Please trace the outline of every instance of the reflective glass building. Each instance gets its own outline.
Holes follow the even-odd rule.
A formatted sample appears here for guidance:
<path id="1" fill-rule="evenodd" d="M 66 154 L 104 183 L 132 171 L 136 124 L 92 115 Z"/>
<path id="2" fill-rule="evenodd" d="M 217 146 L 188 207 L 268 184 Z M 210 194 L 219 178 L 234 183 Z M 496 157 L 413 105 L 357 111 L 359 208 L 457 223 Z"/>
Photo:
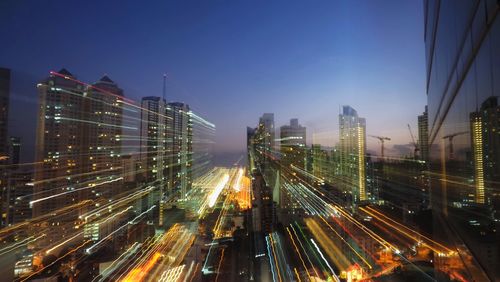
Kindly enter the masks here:
<path id="1" fill-rule="evenodd" d="M 431 203 L 434 213 L 434 236 L 442 242 L 446 242 L 457 252 L 448 254 L 435 254 L 435 265 L 437 269 L 448 274 L 452 277 L 461 277 L 467 280 L 483 281 L 500 279 L 499 218 L 498 212 L 500 199 L 500 109 L 498 105 L 500 93 L 500 19 L 498 15 L 500 2 L 496 0 L 485 0 L 481 1 L 463 0 L 429 1 L 424 1 L 428 107 L 431 177 Z"/>

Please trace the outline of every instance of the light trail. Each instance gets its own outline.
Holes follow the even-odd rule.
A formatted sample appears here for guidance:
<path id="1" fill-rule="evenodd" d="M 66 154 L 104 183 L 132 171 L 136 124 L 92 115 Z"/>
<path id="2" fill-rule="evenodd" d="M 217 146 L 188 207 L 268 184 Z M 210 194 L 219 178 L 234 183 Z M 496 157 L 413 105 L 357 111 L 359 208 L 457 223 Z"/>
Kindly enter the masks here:
<path id="1" fill-rule="evenodd" d="M 335 281 L 340 282 L 340 280 L 336 274 L 335 273 L 331 266 L 330 266 L 328 262 L 319 248 L 315 242 L 314 239 L 310 238 L 310 239 L 312 243 L 315 247 L 318 252 L 323 260 L 329 268 L 332 274 Z"/>
<path id="2" fill-rule="evenodd" d="M 229 180 L 229 174 L 225 174 L 223 177 L 223 178 L 214 189 L 214 190 L 210 196 L 209 195 L 209 199 L 208 206 L 212 208 L 215 204 L 220 194 L 228 182 Z"/>
<path id="3" fill-rule="evenodd" d="M 123 179 L 123 177 L 119 177 L 119 178 L 99 183 L 86 187 L 84 187 L 76 189 L 61 193 L 42 198 L 35 200 L 29 202 L 30 206 L 34 205 L 33 204 L 41 202 L 46 200 L 51 199 L 65 195 L 70 194 L 84 190 L 91 189 L 102 185 L 111 183 L 116 182 Z"/>
<path id="4" fill-rule="evenodd" d="M 239 192 L 241 188 L 241 184 L 242 178 L 243 175 L 245 170 L 243 169 L 245 168 L 240 168 L 238 172 L 238 175 L 234 186 L 233 186 L 237 193 L 238 192 Z"/>
<path id="5" fill-rule="evenodd" d="M 301 253 L 296 244 L 292 234 L 291 233 L 289 227 L 286 227 L 286 229 L 289 235 L 296 252 L 297 253 L 302 264 L 306 272 L 310 282 L 311 280 L 312 282 L 312 277 L 311 277 L 308 269 L 305 263 L 305 262 L 302 257 Z M 295 271 L 297 271 L 296 268 Z"/>
<path id="6" fill-rule="evenodd" d="M 90 254 L 92 250 L 93 249 L 99 245 L 104 241 L 108 239 L 113 235 L 118 232 L 122 229 L 126 227 L 131 224 L 134 224 L 134 221 L 140 218 L 144 215 L 149 212 L 157 206 L 155 205 L 152 206 L 152 207 L 140 214 L 130 221 L 124 225 L 115 230 L 105 237 L 90 247 L 85 250 L 86 253 Z"/>

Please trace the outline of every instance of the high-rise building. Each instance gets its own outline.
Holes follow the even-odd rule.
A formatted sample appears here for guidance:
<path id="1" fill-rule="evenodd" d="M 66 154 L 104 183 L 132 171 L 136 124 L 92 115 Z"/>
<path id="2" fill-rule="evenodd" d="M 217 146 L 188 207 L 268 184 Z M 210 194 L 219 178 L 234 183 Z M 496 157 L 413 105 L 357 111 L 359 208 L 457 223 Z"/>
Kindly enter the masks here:
<path id="1" fill-rule="evenodd" d="M 256 129 L 251 127 L 247 127 L 247 155 L 249 171 L 251 173 L 256 169 L 255 164 L 255 149 L 254 145 Z"/>
<path id="2" fill-rule="evenodd" d="M 277 155 L 275 151 L 276 149 L 274 115 L 273 113 L 264 113 L 262 117 L 259 118 L 259 123 L 256 129 L 255 140 L 255 146 L 259 164 L 263 173 L 264 180 L 267 186 L 272 190 L 273 200 L 278 203 L 279 203 L 280 198 L 278 178 L 278 170 L 273 163 L 273 159 Z"/>
<path id="3" fill-rule="evenodd" d="M 324 182 L 329 178 L 330 168 L 330 156 L 328 152 L 322 148 L 320 144 L 312 144 L 312 174 L 316 177 L 321 179 L 322 181 L 320 182 Z"/>
<path id="4" fill-rule="evenodd" d="M 429 159 L 429 149 L 428 128 L 428 110 L 426 105 L 425 110 L 422 114 L 418 116 L 418 148 L 420 152 L 420 159 L 427 162 Z"/>
<path id="5" fill-rule="evenodd" d="M 169 158 L 168 165 L 169 192 L 176 192 L 180 200 L 184 200 L 187 193 L 191 190 L 192 184 L 193 147 L 193 123 L 190 110 L 189 105 L 177 102 L 167 103 L 166 111 L 167 119 L 167 124 L 166 133 Z"/>
<path id="6" fill-rule="evenodd" d="M 9 173 L 9 178 L 7 198 L 8 205 L 7 214 L 7 225 L 11 225 L 23 222 L 32 218 L 32 209 L 29 203 L 32 199 L 33 193 L 33 186 L 31 185 L 33 181 L 33 171 L 32 167 L 24 166 L 15 170 L 14 170 Z"/>
<path id="7" fill-rule="evenodd" d="M 434 219 L 434 235 L 437 240 L 450 243 L 460 256 L 453 261 L 463 262 L 455 267 L 448 265 L 449 260 L 436 259 L 436 269 L 449 273 L 458 273 L 464 280 L 487 281 L 500 281 L 500 257 L 499 246 L 500 242 L 499 221 L 500 195 L 494 185 L 500 181 L 498 162 L 499 131 L 498 108 L 495 104 L 500 93 L 500 22 L 498 1 L 477 0 L 479 1 L 426 0 L 424 4 L 425 20 L 425 44 L 426 50 L 429 153 L 431 174 L 438 176 L 431 178 L 431 197 Z M 497 192 L 488 193 L 492 189 Z"/>
<path id="8" fill-rule="evenodd" d="M 146 197 L 141 200 L 141 205 L 140 210 L 144 211 L 155 205 L 158 206 L 151 213 L 153 220 L 161 226 L 163 223 L 163 199 L 169 189 L 168 184 L 168 174 L 167 169 L 169 158 L 169 153 L 167 146 L 166 128 L 167 128 L 166 104 L 165 100 L 159 97 L 151 96 L 142 98 L 141 107 L 141 121 L 140 154 L 141 172 L 144 171 L 145 176 L 144 181 L 149 185 L 156 188 Z"/>
<path id="9" fill-rule="evenodd" d="M 90 200 L 97 202 L 105 203 L 117 196 L 119 185 L 122 179 L 120 162 L 123 92 L 106 76 L 92 86 L 87 86 L 78 81 L 69 71 L 63 69 L 57 73 L 52 71 L 49 77 L 37 85 L 39 96 L 39 103 L 38 122 L 36 140 L 36 163 L 34 181 L 33 216 L 40 216 L 68 206 Z M 71 226 L 81 213 L 87 211 L 90 207 L 72 210 L 65 218 L 55 218 L 49 219 L 55 226 L 59 226 L 63 230 L 70 230 L 66 225 Z M 53 229 L 53 232 L 61 231 Z"/>
<path id="10" fill-rule="evenodd" d="M 8 185 L 8 169 L 4 166 L 9 163 L 8 144 L 8 111 L 9 107 L 10 85 L 10 70 L 5 68 L 0 68 L 0 211 L 1 215 L 0 222 L 0 228 L 4 226 L 7 222 L 6 218 L 8 205 L 7 195 Z"/>
<path id="11" fill-rule="evenodd" d="M 281 155 L 280 160 L 281 179 L 280 181 L 281 185 L 289 184 L 290 185 L 296 185 L 298 181 L 293 177 L 297 174 L 301 174 L 301 170 L 305 170 L 306 144 L 306 128 L 300 125 L 297 119 L 290 119 L 290 125 L 285 125 L 280 127 L 280 151 Z M 299 207 L 299 204 L 294 201 L 290 194 L 286 192 L 286 189 L 282 186 L 279 190 L 279 205 L 280 209 L 295 209 Z"/>
<path id="12" fill-rule="evenodd" d="M 14 166 L 18 165 L 20 161 L 21 140 L 21 139 L 22 138 L 18 137 L 11 136 L 9 139 L 9 159 L 10 157 L 9 163 Z"/>
<path id="13" fill-rule="evenodd" d="M 142 98 L 141 107 L 141 141 L 140 145 L 141 161 L 146 177 L 146 181 L 150 183 L 158 181 L 159 182 L 164 183 L 166 179 L 165 167 L 167 162 L 166 135 L 166 104 L 163 98 L 151 96 Z"/>
<path id="14" fill-rule="evenodd" d="M 339 116 L 339 126 L 340 144 L 339 148 L 340 152 L 341 182 L 340 184 L 345 192 L 351 193 L 353 205 L 355 205 L 361 201 L 367 200 L 366 181 L 366 164 L 365 160 L 366 148 L 366 122 L 364 118 L 359 117 L 355 109 L 349 106 L 343 106 L 342 112 Z"/>
<path id="15" fill-rule="evenodd" d="M 263 132 L 262 141 L 263 144 L 266 149 L 270 152 L 274 150 L 275 148 L 275 133 L 274 118 L 274 114 L 272 113 L 264 113 L 262 117 L 259 118 L 259 127 L 261 127 Z"/>
<path id="16" fill-rule="evenodd" d="M 280 144 L 281 160 L 281 164 L 288 167 L 292 165 L 300 169 L 305 169 L 305 161 L 306 139 L 306 128 L 300 125 L 297 119 L 290 119 L 290 125 L 285 125 L 280 127 Z"/>
<path id="17" fill-rule="evenodd" d="M 8 121 L 9 107 L 10 85 L 11 74 L 10 69 L 0 68 L 0 162 L 6 160 L 8 157 Z"/>
<path id="18" fill-rule="evenodd" d="M 95 177 L 102 180 L 106 180 L 110 183 L 103 185 L 99 195 L 109 199 L 116 199 L 122 193 L 128 193 L 122 189 L 123 182 L 123 170 L 121 164 L 122 128 L 123 108 L 123 91 L 120 87 L 105 74 L 100 80 L 87 89 L 87 103 L 85 111 L 89 114 L 86 120 L 90 121 L 85 128 L 88 128 L 87 135 L 89 150 L 91 150 L 88 159 L 88 171 L 96 172 Z"/>

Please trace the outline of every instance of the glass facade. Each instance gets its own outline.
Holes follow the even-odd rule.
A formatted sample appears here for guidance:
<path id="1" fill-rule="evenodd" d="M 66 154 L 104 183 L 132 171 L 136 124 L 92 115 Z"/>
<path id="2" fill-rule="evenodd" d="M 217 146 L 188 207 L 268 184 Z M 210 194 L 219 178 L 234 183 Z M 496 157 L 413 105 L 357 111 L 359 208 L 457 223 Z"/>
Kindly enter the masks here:
<path id="1" fill-rule="evenodd" d="M 498 211 L 500 201 L 499 186 L 500 137 L 498 97 L 500 93 L 500 19 L 498 15 L 499 1 L 428 1 L 424 1 L 428 108 L 431 179 L 431 203 L 434 213 L 434 237 L 450 244 L 457 252 L 456 257 L 436 258 L 436 267 L 452 277 L 461 277 L 467 280 L 483 281 L 500 279 L 499 246 L 500 239 L 498 233 L 499 218 Z"/>

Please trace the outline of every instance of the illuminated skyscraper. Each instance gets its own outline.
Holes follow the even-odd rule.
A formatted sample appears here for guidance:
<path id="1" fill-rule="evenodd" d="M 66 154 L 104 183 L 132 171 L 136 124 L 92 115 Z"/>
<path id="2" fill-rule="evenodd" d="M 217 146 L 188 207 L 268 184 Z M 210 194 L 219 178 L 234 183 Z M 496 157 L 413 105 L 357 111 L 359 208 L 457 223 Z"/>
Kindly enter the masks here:
<path id="1" fill-rule="evenodd" d="M 38 202 L 33 203 L 33 216 L 43 215 L 58 209 L 78 202 L 77 193 L 64 194 L 54 198 L 49 198 L 61 190 L 73 189 L 78 188 L 79 183 L 85 183 L 86 179 L 82 175 L 89 172 L 87 167 L 90 150 L 82 129 L 85 119 L 85 105 L 86 93 L 83 85 L 75 81 L 75 77 L 65 69 L 61 69 L 58 74 L 52 74 L 45 80 L 37 85 L 39 96 L 39 103 L 38 122 L 36 140 L 36 162 L 40 164 L 35 167 L 35 182 L 34 191 L 35 196 L 33 200 Z"/>
<path id="2" fill-rule="evenodd" d="M 340 161 L 342 181 L 341 185 L 344 187 L 344 191 L 352 193 L 352 200 L 354 204 L 367 200 L 366 187 L 366 166 L 365 162 L 366 146 L 366 122 L 364 118 L 359 117 L 355 109 L 349 106 L 343 106 L 343 110 L 339 117 L 339 126 L 340 144 L 339 148 L 340 152 Z"/>
<path id="3" fill-rule="evenodd" d="M 282 165 L 288 166 L 292 165 L 300 169 L 304 169 L 305 161 L 306 132 L 306 128 L 302 126 L 298 123 L 298 119 L 290 119 L 290 125 L 285 125 L 280 127 L 280 141 L 281 161 Z"/>
<path id="4" fill-rule="evenodd" d="M 162 183 L 166 180 L 165 167 L 167 162 L 166 135 L 166 124 L 167 120 L 166 115 L 166 103 L 161 97 L 142 97 L 141 108 L 141 142 L 140 146 L 142 167 L 145 171 L 146 179 L 147 182 L 152 184 L 156 182 Z"/>
<path id="5" fill-rule="evenodd" d="M 425 110 L 422 114 L 418 116 L 418 143 L 420 154 L 420 159 L 426 161 L 426 163 L 429 159 L 429 148 L 428 127 L 428 112 L 427 107 L 426 105 Z"/>
<path id="6" fill-rule="evenodd" d="M 37 85 L 39 93 L 39 107 L 36 143 L 36 156 L 35 179 L 33 203 L 33 212 L 34 216 L 44 215 L 59 209 L 88 200 L 99 201 L 108 201 L 119 195 L 119 188 L 122 178 L 121 174 L 120 155 L 121 149 L 122 105 L 123 93 L 120 88 L 106 76 L 92 86 L 86 86 L 79 82 L 69 71 L 63 69 L 58 73 L 52 72 L 48 78 Z M 54 219 L 61 228 L 65 229 L 64 224 L 70 224 L 86 209 L 80 209 L 65 217 L 64 222 Z"/>
<path id="7" fill-rule="evenodd" d="M 159 97 L 150 96 L 142 98 L 141 107 L 141 131 L 140 139 L 141 171 L 145 172 L 145 180 L 148 185 L 155 188 L 146 198 L 142 199 L 140 210 L 144 211 L 155 205 L 157 206 L 150 215 L 152 215 L 154 221 L 161 226 L 163 223 L 163 198 L 168 190 L 167 185 L 167 167 L 169 159 L 169 152 L 167 149 L 166 129 L 167 125 L 166 106 L 165 100 Z"/>
<path id="8" fill-rule="evenodd" d="M 288 183 L 292 185 L 297 183 L 296 179 L 292 176 L 305 169 L 306 145 L 306 128 L 300 125 L 297 119 L 290 119 L 290 125 L 285 125 L 280 127 L 280 148 L 281 156 L 280 160 L 281 166 L 281 175 L 282 179 L 281 184 Z M 285 193 L 285 188 L 281 186 L 280 193 L 280 198 L 279 200 L 280 208 L 297 208 L 300 206 L 292 202 L 292 197 L 287 193 Z"/>
<path id="9" fill-rule="evenodd" d="M 191 190 L 192 184 L 193 145 L 193 123 L 190 110 L 187 104 L 176 102 L 167 104 L 166 112 L 167 120 L 167 125 L 166 134 L 169 159 L 168 164 L 168 170 L 169 192 L 175 191 L 178 195 L 180 200 L 184 199 L 188 191 Z"/>
<path id="10" fill-rule="evenodd" d="M 438 176 L 431 178 L 432 206 L 435 219 L 434 230 L 435 238 L 444 242 L 453 243 L 453 249 L 458 251 L 463 263 L 459 265 L 450 267 L 447 260 L 436 259 L 436 268 L 459 274 L 464 280 L 487 281 L 500 281 L 500 258 L 499 245 L 500 241 L 499 222 L 500 197 L 498 192 L 488 195 L 488 191 L 498 191 L 498 186 L 493 186 L 500 181 L 498 157 L 499 136 L 498 131 L 498 108 L 495 104 L 500 94 L 500 22 L 498 1 L 477 0 L 479 1 L 426 0 L 424 4 L 425 28 L 424 32 L 426 52 L 428 116 L 431 175 Z"/>
<path id="11" fill-rule="evenodd" d="M 264 113 L 262 117 L 260 117 L 258 126 L 256 130 L 255 139 L 256 150 L 258 154 L 258 160 L 261 166 L 261 170 L 263 173 L 264 180 L 266 184 L 272 191 L 273 199 L 275 202 L 279 202 L 279 183 L 277 183 L 277 177 L 278 169 L 273 166 L 272 159 L 275 154 L 276 145 L 275 140 L 275 136 L 274 113 Z"/>

